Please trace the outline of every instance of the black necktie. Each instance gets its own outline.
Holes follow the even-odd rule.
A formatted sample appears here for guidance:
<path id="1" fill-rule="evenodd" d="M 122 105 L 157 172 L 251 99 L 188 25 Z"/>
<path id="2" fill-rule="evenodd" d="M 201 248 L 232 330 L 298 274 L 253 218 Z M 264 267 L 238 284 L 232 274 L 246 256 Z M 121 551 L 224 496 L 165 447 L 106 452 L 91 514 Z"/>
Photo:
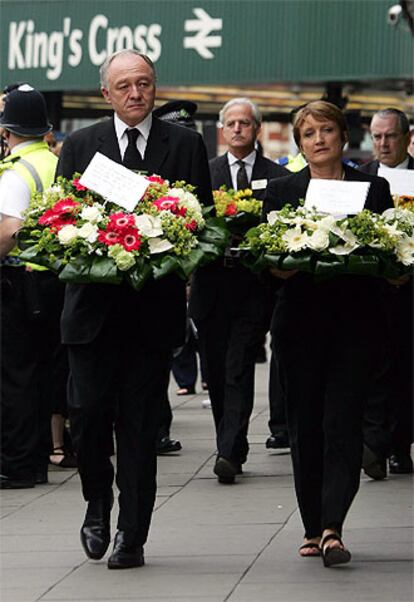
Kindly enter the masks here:
<path id="1" fill-rule="evenodd" d="M 245 166 L 245 164 L 242 160 L 238 160 L 237 162 L 239 166 L 239 168 L 237 174 L 237 190 L 243 190 L 247 188 L 249 188 L 249 183 Z"/>
<path id="2" fill-rule="evenodd" d="M 126 168 L 137 170 L 142 167 L 142 158 L 137 148 L 137 139 L 140 133 L 138 129 L 127 129 L 126 132 L 128 139 L 128 143 L 123 159 L 123 164 Z"/>

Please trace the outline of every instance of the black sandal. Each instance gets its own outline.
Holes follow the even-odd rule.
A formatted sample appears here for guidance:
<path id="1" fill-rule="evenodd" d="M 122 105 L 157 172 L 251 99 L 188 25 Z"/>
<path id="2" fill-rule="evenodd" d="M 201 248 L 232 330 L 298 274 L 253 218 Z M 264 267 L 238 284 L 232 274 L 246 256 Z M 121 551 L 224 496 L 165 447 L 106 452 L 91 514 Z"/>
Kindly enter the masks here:
<path id="1" fill-rule="evenodd" d="M 67 453 L 63 447 L 57 447 L 56 449 L 55 447 L 51 456 L 63 456 L 62 460 L 58 462 L 52 461 L 49 457 L 49 463 L 57 468 L 77 468 L 77 462 L 76 458 L 73 454 Z"/>
<path id="2" fill-rule="evenodd" d="M 336 533 L 330 533 L 323 538 L 320 545 L 321 552 L 323 563 L 325 567 L 330 567 L 335 565 L 344 564 L 348 563 L 351 559 L 351 553 L 345 547 L 340 536 Z M 325 545 L 330 541 L 338 541 L 342 547 L 331 547 Z"/>

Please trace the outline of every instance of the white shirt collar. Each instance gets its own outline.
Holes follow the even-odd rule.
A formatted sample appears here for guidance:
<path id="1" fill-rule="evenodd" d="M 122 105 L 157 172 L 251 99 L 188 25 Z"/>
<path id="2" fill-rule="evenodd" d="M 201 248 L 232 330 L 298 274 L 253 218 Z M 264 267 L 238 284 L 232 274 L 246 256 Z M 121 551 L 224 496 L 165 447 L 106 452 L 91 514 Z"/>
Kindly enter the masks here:
<path id="1" fill-rule="evenodd" d="M 406 169 L 408 168 L 409 160 L 409 156 L 407 155 L 404 161 L 403 161 L 399 164 L 393 167 L 392 169 Z M 390 167 L 381 163 L 379 163 L 379 166 L 382 167 L 387 168 L 389 169 Z"/>
<path id="2" fill-rule="evenodd" d="M 145 117 L 146 118 L 134 127 L 139 130 L 140 134 L 144 139 L 147 143 L 152 124 L 152 113 L 150 113 Z M 122 121 L 118 115 L 114 112 L 114 124 L 117 138 L 119 143 L 123 136 L 126 129 L 133 129 Z"/>
<path id="3" fill-rule="evenodd" d="M 253 168 L 255 162 L 256 156 L 256 150 L 253 150 L 251 153 L 242 159 L 244 163 L 245 163 Z M 228 156 L 229 165 L 231 166 L 238 162 L 239 160 L 238 158 L 233 155 L 229 150 L 227 154 Z"/>

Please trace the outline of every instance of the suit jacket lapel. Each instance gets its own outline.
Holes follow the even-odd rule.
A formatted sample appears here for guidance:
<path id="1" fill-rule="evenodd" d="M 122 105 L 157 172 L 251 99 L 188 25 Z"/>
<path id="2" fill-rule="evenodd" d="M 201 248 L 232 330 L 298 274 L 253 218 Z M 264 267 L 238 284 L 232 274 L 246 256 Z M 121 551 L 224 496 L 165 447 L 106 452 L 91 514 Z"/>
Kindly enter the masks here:
<path id="1" fill-rule="evenodd" d="M 233 184 L 232 182 L 230 168 L 229 166 L 227 153 L 219 158 L 217 169 L 217 173 L 215 179 L 222 182 L 228 188 L 233 188 Z"/>
<path id="2" fill-rule="evenodd" d="M 149 136 L 145 153 L 144 164 L 149 173 L 160 173 L 162 164 L 163 164 L 168 154 L 169 147 L 168 143 L 169 137 L 168 132 L 165 131 L 163 127 L 162 121 L 153 116 L 152 124 Z"/>
<path id="3" fill-rule="evenodd" d="M 119 146 L 115 130 L 113 116 L 112 118 L 104 121 L 100 124 L 100 128 L 97 136 L 98 140 L 97 151 L 102 153 L 110 159 L 118 163 L 122 163 Z"/>

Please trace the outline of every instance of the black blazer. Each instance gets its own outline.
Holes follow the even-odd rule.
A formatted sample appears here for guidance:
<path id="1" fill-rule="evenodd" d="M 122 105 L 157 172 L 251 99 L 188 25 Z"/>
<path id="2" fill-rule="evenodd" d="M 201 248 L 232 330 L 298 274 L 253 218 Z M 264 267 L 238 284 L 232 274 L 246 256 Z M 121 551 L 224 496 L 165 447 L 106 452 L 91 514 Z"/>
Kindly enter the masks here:
<path id="1" fill-rule="evenodd" d="M 378 329 L 379 320 L 383 319 L 382 306 L 380 299 L 382 288 L 382 279 L 369 277 L 348 275 L 332 277 L 322 282 L 315 281 L 311 274 L 300 272 L 281 284 L 272 322 L 272 330 L 275 336 L 296 338 L 299 342 L 310 321 L 324 325 L 328 333 L 331 327 L 336 331 L 341 328 L 343 333 L 350 329 L 367 333 L 372 339 Z M 263 210 L 263 221 L 269 211 L 281 209 L 287 202 L 297 208 L 300 199 L 305 199 L 306 193 L 310 180 L 310 171 L 308 166 L 302 170 L 287 177 L 271 181 L 267 187 Z M 381 212 L 393 206 L 388 183 L 385 179 L 360 172 L 344 164 L 345 180 L 352 181 L 369 181 L 371 184 L 364 207 L 376 212 Z"/>
<path id="2" fill-rule="evenodd" d="M 88 343 L 94 339 L 108 320 L 112 320 L 116 313 L 137 321 L 145 344 L 160 347 L 179 346 L 184 341 L 186 305 L 185 283 L 175 276 L 168 276 L 160 281 L 147 282 L 137 295 L 129 285 L 67 285 L 62 320 L 63 342 L 67 344 Z M 192 130 L 153 118 L 145 155 L 143 169 L 172 181 L 183 180 L 194 185 L 200 201 L 207 205 L 212 203 L 210 178 L 206 150 L 200 135 Z M 67 137 L 62 148 L 56 174 L 71 177 L 74 172 L 83 172 L 97 150 L 120 164 L 121 158 L 112 118 L 75 132 Z"/>
<path id="3" fill-rule="evenodd" d="M 253 168 L 251 180 L 268 180 L 284 176 L 290 173 L 287 169 L 264 157 L 257 153 Z M 227 154 L 211 159 L 209 163 L 212 185 L 213 190 L 220 188 L 220 186 L 225 185 L 229 188 L 233 187 Z M 252 191 L 255 199 L 263 200 L 265 194 L 266 186 L 262 187 L 264 188 Z"/>
<path id="4" fill-rule="evenodd" d="M 268 293 L 264 291 L 257 277 L 248 270 L 240 266 L 228 269 L 223 266 L 223 261 L 218 260 L 200 269 L 193 275 L 189 305 L 189 314 L 196 320 L 204 319 L 214 308 L 220 291 L 225 287 L 231 288 L 238 303 L 251 304 L 251 313 L 259 322 L 268 320 Z M 269 180 L 289 174 L 289 171 L 257 153 L 252 173 L 252 180 Z M 228 161 L 227 154 L 212 159 L 209 163 L 213 189 L 217 189 L 224 185 L 231 189 L 232 183 Z M 266 188 L 253 191 L 254 197 L 259 200 L 263 200 Z"/>
<path id="5" fill-rule="evenodd" d="M 358 169 L 363 172 L 366 173 L 370 174 L 375 175 L 378 173 L 379 165 L 379 161 L 375 160 L 368 163 L 361 165 Z M 410 155 L 409 158 L 407 169 L 414 169 L 414 160 Z"/>

